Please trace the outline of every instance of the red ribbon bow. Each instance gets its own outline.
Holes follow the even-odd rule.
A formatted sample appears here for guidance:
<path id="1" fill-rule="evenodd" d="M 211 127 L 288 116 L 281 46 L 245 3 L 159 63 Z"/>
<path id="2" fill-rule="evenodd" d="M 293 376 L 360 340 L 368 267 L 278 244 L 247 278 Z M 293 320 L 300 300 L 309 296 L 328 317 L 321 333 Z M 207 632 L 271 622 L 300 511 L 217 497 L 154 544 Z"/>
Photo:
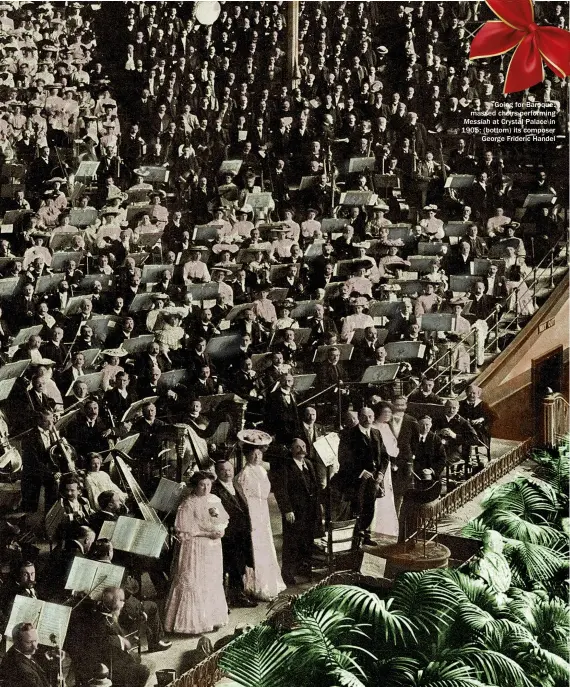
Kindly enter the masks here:
<path id="1" fill-rule="evenodd" d="M 504 86 L 505 94 L 527 89 L 544 80 L 543 58 L 554 73 L 564 79 L 570 72 L 570 33 L 563 29 L 546 26 L 538 26 L 534 21 L 534 11 L 532 0 L 486 0 L 487 5 L 501 20 L 485 22 L 472 41 L 470 52 L 470 59 L 487 58 L 503 54 L 516 47 L 508 68 Z"/>

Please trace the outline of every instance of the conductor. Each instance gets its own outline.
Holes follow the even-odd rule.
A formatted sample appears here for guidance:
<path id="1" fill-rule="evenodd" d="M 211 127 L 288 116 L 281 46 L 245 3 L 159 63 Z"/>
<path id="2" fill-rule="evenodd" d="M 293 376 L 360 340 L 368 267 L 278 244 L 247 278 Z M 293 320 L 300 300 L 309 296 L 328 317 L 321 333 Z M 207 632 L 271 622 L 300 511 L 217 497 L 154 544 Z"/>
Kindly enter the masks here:
<path id="1" fill-rule="evenodd" d="M 339 471 L 335 477 L 339 490 L 350 500 L 351 514 L 358 517 L 357 527 L 363 544 L 373 544 L 370 534 L 370 528 L 373 518 L 376 498 L 382 495 L 384 475 L 388 465 L 388 457 L 379 431 L 371 426 L 374 421 L 374 413 L 371 408 L 363 407 L 358 414 L 358 424 L 342 433 L 339 448 Z"/>

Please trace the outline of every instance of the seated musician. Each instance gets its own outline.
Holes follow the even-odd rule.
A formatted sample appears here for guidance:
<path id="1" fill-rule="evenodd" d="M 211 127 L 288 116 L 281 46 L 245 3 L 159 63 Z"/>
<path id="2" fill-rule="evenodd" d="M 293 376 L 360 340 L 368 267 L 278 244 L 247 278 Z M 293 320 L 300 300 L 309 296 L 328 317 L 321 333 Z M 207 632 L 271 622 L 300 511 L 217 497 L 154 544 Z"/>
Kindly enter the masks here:
<path id="1" fill-rule="evenodd" d="M 154 491 L 162 475 L 163 463 L 159 455 L 163 447 L 163 443 L 167 430 L 167 423 L 157 418 L 157 408 L 153 403 L 149 402 L 143 405 L 142 416 L 133 422 L 130 433 L 139 435 L 132 453 L 136 458 L 135 475 L 144 493 L 150 497 Z"/>
<path id="2" fill-rule="evenodd" d="M 109 490 L 99 493 L 97 500 L 97 510 L 91 514 L 89 524 L 98 537 L 104 522 L 116 522 L 120 514 L 125 511 L 124 501 L 119 492 L 115 490 Z"/>
<path id="3" fill-rule="evenodd" d="M 62 507 L 65 514 L 64 521 L 59 525 L 57 537 L 60 540 L 66 540 L 71 530 L 71 524 L 85 526 L 89 525 L 90 519 L 93 513 L 92 509 L 87 499 L 81 495 L 81 488 L 80 481 L 76 474 L 72 473 L 68 473 L 63 475 L 60 481 L 59 489 L 60 493 L 59 503 Z"/>
<path id="4" fill-rule="evenodd" d="M 0 682 L 9 685 L 18 685 L 18 687 L 50 687 L 57 678 L 58 668 L 58 653 L 53 651 L 42 653 L 38 651 L 38 633 L 31 622 L 20 622 L 15 625 L 12 631 L 12 638 L 13 644 L 4 657 L 0 666 Z"/>
<path id="5" fill-rule="evenodd" d="M 128 576 L 125 585 L 125 604 L 121 610 L 118 619 L 121 626 L 128 632 L 138 632 L 141 625 L 143 626 L 147 640 L 149 653 L 168 650 L 173 643 L 164 639 L 164 630 L 157 605 L 154 601 L 146 600 L 142 601 L 137 598 L 138 584 L 132 577 Z M 99 539 L 90 550 L 89 558 L 96 561 L 112 563 L 114 556 L 114 550 L 110 541 L 106 539 Z"/>
<path id="6" fill-rule="evenodd" d="M 459 412 L 462 417 L 467 420 L 475 431 L 478 437 L 486 447 L 490 447 L 491 435 L 491 426 L 494 418 L 494 414 L 486 403 L 481 399 L 482 389 L 474 384 L 470 384 L 466 390 L 466 399 L 460 402 Z"/>
<path id="7" fill-rule="evenodd" d="M 91 453 L 86 456 L 87 462 L 87 471 L 84 479 L 85 487 L 91 508 L 96 512 L 100 508 L 98 500 L 100 494 L 107 491 L 111 491 L 117 494 L 122 503 L 126 501 L 127 494 L 120 489 L 111 479 L 110 475 L 101 468 L 103 460 L 102 456 L 98 453 Z"/>
<path id="8" fill-rule="evenodd" d="M 127 637 L 127 633 L 118 622 L 118 618 L 125 604 L 125 593 L 123 589 L 115 587 L 108 587 L 103 590 L 101 600 L 95 604 L 82 604 L 73 611 L 65 645 L 70 653 L 76 672 L 76 677 L 83 685 L 93 676 L 101 663 L 113 667 L 113 687 L 144 687 L 150 675 L 149 669 L 139 663 L 138 659 L 129 652 L 132 647 L 131 640 Z M 89 642 L 85 641 L 88 636 Z"/>
<path id="9" fill-rule="evenodd" d="M 470 451 L 470 446 L 478 444 L 478 438 L 476 433 L 469 423 L 464 418 L 459 415 L 459 401 L 455 399 L 449 399 L 445 404 L 445 411 L 442 417 L 434 420 L 434 431 L 441 440 L 444 445 L 448 465 L 457 466 L 461 464 L 467 465 L 469 461 Z"/>
<path id="10" fill-rule="evenodd" d="M 409 401 L 415 403 L 435 404 L 442 405 L 443 401 L 440 396 L 439 396 L 433 392 L 435 384 L 434 380 L 427 377 L 423 377 L 420 384 L 420 387 L 409 395 Z"/>
<path id="11" fill-rule="evenodd" d="M 99 414 L 99 402 L 95 399 L 90 399 L 84 405 L 82 411 L 77 417 L 70 421 L 65 431 L 65 435 L 69 442 L 82 458 L 92 451 L 102 452 L 109 448 L 109 440 L 113 433 L 112 431 L 101 418 Z"/>
<path id="12" fill-rule="evenodd" d="M 103 398 L 103 404 L 110 414 L 114 425 L 119 424 L 124 414 L 137 399 L 135 394 L 131 391 L 130 384 L 130 377 L 127 371 L 119 371 L 116 375 L 113 387 L 105 392 Z"/>

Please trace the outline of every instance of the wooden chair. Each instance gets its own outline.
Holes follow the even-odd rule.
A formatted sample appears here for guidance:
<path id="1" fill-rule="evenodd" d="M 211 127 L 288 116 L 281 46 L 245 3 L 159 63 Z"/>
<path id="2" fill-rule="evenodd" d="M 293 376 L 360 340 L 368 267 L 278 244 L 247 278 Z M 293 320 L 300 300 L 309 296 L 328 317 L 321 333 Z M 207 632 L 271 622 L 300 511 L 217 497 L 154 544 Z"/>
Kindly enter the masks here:
<path id="1" fill-rule="evenodd" d="M 326 555 L 329 571 L 340 570 L 353 570 L 357 569 L 360 563 L 359 544 L 359 538 L 357 528 L 356 530 L 357 519 L 339 521 L 330 521 L 327 526 L 328 528 L 324 535 L 320 541 L 321 547 Z"/>

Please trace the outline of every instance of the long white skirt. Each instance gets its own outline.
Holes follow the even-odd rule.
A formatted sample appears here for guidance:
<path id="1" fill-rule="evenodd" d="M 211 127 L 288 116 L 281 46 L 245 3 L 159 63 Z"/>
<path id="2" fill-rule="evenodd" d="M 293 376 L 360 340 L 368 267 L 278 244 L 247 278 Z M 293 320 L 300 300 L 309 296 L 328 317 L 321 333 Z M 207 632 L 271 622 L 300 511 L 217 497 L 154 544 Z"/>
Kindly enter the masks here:
<path id="1" fill-rule="evenodd" d="M 376 499 L 374 516 L 371 527 L 371 532 L 391 536 L 397 537 L 399 533 L 399 523 L 395 507 L 394 496 L 392 481 L 392 472 L 390 464 L 385 474 L 384 483 L 385 496 Z"/>

